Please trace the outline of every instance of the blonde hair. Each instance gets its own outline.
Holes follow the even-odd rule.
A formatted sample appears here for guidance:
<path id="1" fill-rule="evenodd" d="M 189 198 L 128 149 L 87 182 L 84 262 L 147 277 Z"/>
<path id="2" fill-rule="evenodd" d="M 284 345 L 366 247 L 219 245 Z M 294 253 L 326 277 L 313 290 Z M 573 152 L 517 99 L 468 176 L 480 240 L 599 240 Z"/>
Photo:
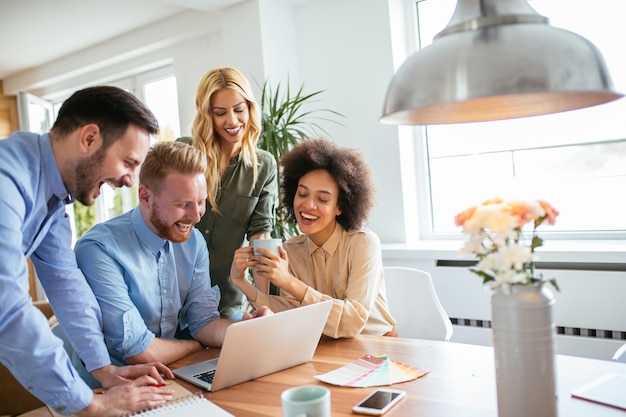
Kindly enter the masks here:
<path id="1" fill-rule="evenodd" d="M 169 173 L 174 172 L 187 175 L 205 174 L 207 169 L 207 162 L 205 157 L 198 150 L 187 144 L 182 142 L 162 142 L 154 145 L 148 152 L 140 170 L 139 179 L 140 184 L 144 184 L 156 194 L 160 193 L 164 180 Z"/>
<path id="2" fill-rule="evenodd" d="M 249 112 L 249 119 L 248 126 L 243 138 L 241 152 L 243 161 L 246 166 L 252 167 L 254 176 L 256 179 L 258 162 L 255 150 L 261 129 L 260 109 L 254 98 L 250 84 L 243 74 L 233 68 L 226 67 L 215 69 L 208 72 L 203 76 L 197 88 L 195 104 L 196 108 L 196 114 L 192 128 L 192 145 L 206 156 L 208 166 L 206 173 L 208 201 L 214 212 L 219 213 L 217 206 L 216 199 L 220 184 L 221 173 L 226 169 L 221 157 L 222 153 L 219 138 L 216 134 L 212 119 L 211 98 L 215 92 L 225 88 L 230 88 L 241 94 L 245 98 Z"/>

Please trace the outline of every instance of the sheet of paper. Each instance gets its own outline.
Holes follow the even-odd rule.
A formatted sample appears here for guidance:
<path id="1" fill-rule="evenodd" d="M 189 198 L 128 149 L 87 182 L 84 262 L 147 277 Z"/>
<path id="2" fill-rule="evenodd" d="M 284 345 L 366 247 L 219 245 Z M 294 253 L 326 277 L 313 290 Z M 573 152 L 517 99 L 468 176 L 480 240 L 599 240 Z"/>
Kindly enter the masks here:
<path id="1" fill-rule="evenodd" d="M 571 392 L 571 395 L 574 397 L 626 410 L 626 375 L 609 373 Z"/>
<path id="2" fill-rule="evenodd" d="M 366 354 L 357 360 L 347 365 L 330 372 L 316 376 L 317 379 L 330 384 L 342 386 L 359 387 L 364 387 L 390 385 L 397 383 L 409 381 L 418 378 L 427 374 L 427 371 L 392 360 L 385 354 L 376 355 Z"/>

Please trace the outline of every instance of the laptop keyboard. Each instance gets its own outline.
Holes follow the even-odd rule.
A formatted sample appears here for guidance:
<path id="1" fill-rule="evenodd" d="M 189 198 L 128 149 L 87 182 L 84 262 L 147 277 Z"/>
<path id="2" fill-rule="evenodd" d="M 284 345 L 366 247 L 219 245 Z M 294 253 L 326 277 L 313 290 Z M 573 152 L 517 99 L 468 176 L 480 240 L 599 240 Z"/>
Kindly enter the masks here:
<path id="1" fill-rule="evenodd" d="M 207 383 L 211 384 L 213 380 L 215 373 L 215 369 L 210 371 L 195 375 L 193 376 Z"/>

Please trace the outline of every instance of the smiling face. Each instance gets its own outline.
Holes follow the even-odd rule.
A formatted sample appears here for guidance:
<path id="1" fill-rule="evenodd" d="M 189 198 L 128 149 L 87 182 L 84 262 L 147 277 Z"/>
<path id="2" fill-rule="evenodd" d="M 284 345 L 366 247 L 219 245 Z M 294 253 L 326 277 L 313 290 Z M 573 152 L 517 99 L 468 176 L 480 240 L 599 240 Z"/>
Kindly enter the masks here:
<path id="1" fill-rule="evenodd" d="M 143 217 L 150 229 L 164 239 L 177 243 L 185 242 L 191 235 L 193 226 L 198 223 L 205 211 L 207 194 L 206 187 L 206 180 L 203 174 L 183 174 L 176 172 L 171 172 L 166 177 L 159 192 L 155 193 L 142 183 L 139 187 L 139 196 Z"/>
<path id="2" fill-rule="evenodd" d="M 135 125 L 129 125 L 124 135 L 105 150 L 101 146 L 90 155 L 81 159 L 77 164 L 74 171 L 75 179 L 73 186 L 69 190 L 76 200 L 85 205 L 92 205 L 100 193 L 100 189 L 103 184 L 107 183 L 113 187 L 120 187 L 124 186 L 131 187 L 134 183 L 137 171 L 144 159 L 150 144 L 150 137 L 147 131 Z"/>
<path id="3" fill-rule="evenodd" d="M 224 88 L 213 93 L 210 100 L 213 125 L 217 135 L 220 139 L 220 143 L 222 147 L 229 145 L 239 149 L 248 125 L 249 119 L 249 111 L 247 102 L 243 96 L 238 92 L 230 88 Z"/>
<path id="4" fill-rule="evenodd" d="M 318 169 L 307 173 L 299 179 L 298 186 L 294 199 L 294 210 L 300 231 L 305 234 L 309 235 L 314 242 L 319 246 L 326 242 L 333 232 L 336 224 L 336 217 L 341 214 L 341 210 L 338 205 L 339 189 L 334 179 L 326 170 Z"/>

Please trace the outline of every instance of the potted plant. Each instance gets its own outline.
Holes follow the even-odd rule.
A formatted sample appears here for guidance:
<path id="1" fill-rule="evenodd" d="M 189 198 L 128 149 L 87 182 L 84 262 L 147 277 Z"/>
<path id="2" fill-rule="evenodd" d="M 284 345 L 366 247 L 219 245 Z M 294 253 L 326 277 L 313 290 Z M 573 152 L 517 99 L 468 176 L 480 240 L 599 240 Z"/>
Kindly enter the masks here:
<path id="1" fill-rule="evenodd" d="M 266 80 L 262 88 L 261 104 L 262 120 L 262 126 L 259 140 L 257 146 L 271 153 L 278 164 L 283 155 L 300 141 L 327 133 L 317 122 L 324 121 L 337 122 L 324 116 L 329 115 L 343 117 L 342 115 L 332 110 L 324 109 L 316 109 L 310 110 L 310 105 L 324 90 L 320 90 L 310 93 L 304 93 L 304 82 L 294 94 L 288 83 L 285 94 L 281 94 L 281 87 L 280 83 L 273 89 Z M 275 219 L 275 227 L 272 235 L 276 238 L 280 238 L 284 241 L 293 236 L 299 234 L 296 224 L 289 220 L 283 206 L 282 199 L 279 197 Z M 279 191 L 281 188 L 281 178 L 280 171 L 277 178 Z"/>

